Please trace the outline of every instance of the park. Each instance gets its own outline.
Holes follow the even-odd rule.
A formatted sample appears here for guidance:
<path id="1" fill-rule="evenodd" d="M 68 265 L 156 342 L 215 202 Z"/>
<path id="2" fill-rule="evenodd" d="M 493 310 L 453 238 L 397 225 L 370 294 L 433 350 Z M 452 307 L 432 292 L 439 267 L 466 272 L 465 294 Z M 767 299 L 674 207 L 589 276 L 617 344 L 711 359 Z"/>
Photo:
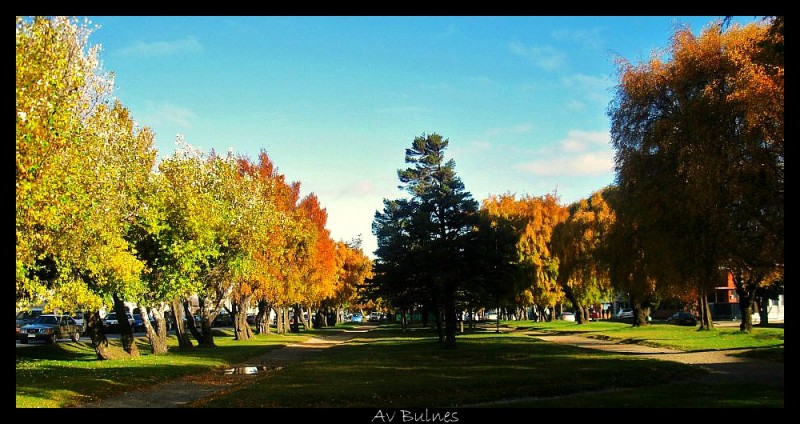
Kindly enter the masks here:
<path id="1" fill-rule="evenodd" d="M 513 31 L 484 18 L 355 17 L 350 19 L 168 17 L 105 19 L 120 32 L 99 33 L 115 47 L 107 53 L 93 41 L 99 29 L 87 17 L 16 17 L 16 408 L 128 407 L 239 408 L 335 408 L 367 411 L 371 421 L 467 421 L 468 409 L 549 408 L 784 407 L 784 16 L 722 17 L 695 27 L 675 24 L 646 59 L 614 56 L 613 78 L 576 73 L 567 61 L 597 60 L 605 46 L 588 38 L 580 20 L 550 17 L 501 18 Z M 648 23 L 663 28 L 658 19 L 596 17 L 594 30 L 606 42 L 633 47 Z M 146 98 L 135 88 L 151 65 L 170 71 L 149 82 L 163 96 L 190 82 L 195 110 Z M 471 67 L 481 55 L 492 55 L 490 75 L 454 77 L 442 58 L 468 52 Z M 140 25 L 153 35 L 192 28 L 193 34 L 164 41 L 138 41 Z M 480 92 L 487 100 L 525 98 L 498 112 L 468 99 Z M 409 25 L 447 22 L 444 34 L 408 33 Z M 448 54 L 424 57 L 435 73 L 413 73 L 417 61 L 403 61 L 435 51 Z M 536 115 L 537 126 L 508 122 L 503 114 Z M 515 40 L 514 30 L 563 49 Z M 388 106 L 387 99 L 420 100 L 420 105 Z M 398 43 L 391 56 L 374 38 Z M 504 48 L 483 50 L 489 34 Z M 176 76 L 174 62 L 192 68 Z M 211 84 L 190 81 L 213 74 Z M 126 72 L 104 68 L 107 60 Z M 460 45 L 464 36 L 477 51 Z"/>

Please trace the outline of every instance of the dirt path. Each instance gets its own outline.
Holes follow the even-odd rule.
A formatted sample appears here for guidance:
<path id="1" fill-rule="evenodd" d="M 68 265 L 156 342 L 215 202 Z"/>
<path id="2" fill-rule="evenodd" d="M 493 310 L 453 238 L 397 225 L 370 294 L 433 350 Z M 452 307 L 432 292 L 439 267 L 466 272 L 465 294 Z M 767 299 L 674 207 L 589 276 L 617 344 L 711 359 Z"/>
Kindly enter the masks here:
<path id="1" fill-rule="evenodd" d="M 547 342 L 567 344 L 583 348 L 636 356 L 645 359 L 666 360 L 705 367 L 712 372 L 703 379 L 735 381 L 757 381 L 761 383 L 778 385 L 782 387 L 784 383 L 784 364 L 751 358 L 731 356 L 749 349 L 718 351 L 686 352 L 660 347 L 651 347 L 637 344 L 621 343 L 616 340 L 604 340 L 569 334 L 555 335 L 547 333 L 531 331 L 527 331 L 523 333 Z"/>
<path id="2" fill-rule="evenodd" d="M 311 338 L 304 342 L 290 345 L 271 351 L 226 370 L 214 370 L 198 375 L 192 375 L 173 380 L 125 393 L 119 396 L 79 405 L 78 408 L 160 408 L 181 407 L 252 380 L 255 373 L 260 374 L 279 371 L 284 368 L 300 361 L 308 356 L 327 348 L 344 343 L 368 331 L 371 327 L 357 327 L 353 329 Z"/>

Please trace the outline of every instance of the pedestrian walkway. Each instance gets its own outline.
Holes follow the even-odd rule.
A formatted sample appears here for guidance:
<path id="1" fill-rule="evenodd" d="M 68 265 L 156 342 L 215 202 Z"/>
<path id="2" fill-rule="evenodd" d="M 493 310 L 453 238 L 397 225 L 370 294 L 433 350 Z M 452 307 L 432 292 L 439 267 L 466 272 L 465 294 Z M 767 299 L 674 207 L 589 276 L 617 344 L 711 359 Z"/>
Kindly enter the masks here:
<path id="1" fill-rule="evenodd" d="M 733 355 L 751 349 L 743 349 L 719 351 L 686 352 L 662 347 L 654 347 L 629 343 L 623 343 L 618 340 L 605 340 L 570 334 L 557 334 L 533 331 L 524 331 L 523 333 L 547 342 L 572 345 L 578 347 L 628 355 L 636 355 L 637 358 L 663 360 L 705 367 L 712 372 L 705 378 L 724 379 L 732 381 L 755 381 L 783 386 L 784 382 L 784 364 Z"/>
<path id="2" fill-rule="evenodd" d="M 213 370 L 197 375 L 191 375 L 151 386 L 94 402 L 78 405 L 79 408 L 160 408 L 181 407 L 241 384 L 251 381 L 255 374 L 278 372 L 284 368 L 300 361 L 308 356 L 327 348 L 344 343 L 374 328 L 364 326 L 323 336 L 313 337 L 301 343 L 292 344 L 276 350 L 272 350 L 260 356 L 225 370 Z"/>

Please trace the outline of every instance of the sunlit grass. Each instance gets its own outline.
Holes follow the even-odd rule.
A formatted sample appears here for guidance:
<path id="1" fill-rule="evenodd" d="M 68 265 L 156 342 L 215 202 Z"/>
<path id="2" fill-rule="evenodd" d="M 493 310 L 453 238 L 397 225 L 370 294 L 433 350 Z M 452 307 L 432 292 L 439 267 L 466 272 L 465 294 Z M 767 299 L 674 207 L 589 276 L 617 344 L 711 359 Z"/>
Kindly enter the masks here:
<path id="1" fill-rule="evenodd" d="M 643 327 L 635 327 L 625 323 L 606 321 L 593 322 L 588 324 L 579 325 L 574 322 L 557 321 L 542 323 L 527 321 L 505 321 L 504 325 L 520 329 L 536 330 L 557 333 L 578 333 L 589 337 L 608 338 L 628 343 L 638 343 L 647 345 L 668 347 L 684 351 L 722 350 L 737 349 L 760 348 L 780 346 L 784 345 L 784 328 L 754 328 L 751 333 L 744 333 L 735 328 L 717 327 L 709 331 L 698 331 L 696 326 L 680 326 L 657 322 Z"/>

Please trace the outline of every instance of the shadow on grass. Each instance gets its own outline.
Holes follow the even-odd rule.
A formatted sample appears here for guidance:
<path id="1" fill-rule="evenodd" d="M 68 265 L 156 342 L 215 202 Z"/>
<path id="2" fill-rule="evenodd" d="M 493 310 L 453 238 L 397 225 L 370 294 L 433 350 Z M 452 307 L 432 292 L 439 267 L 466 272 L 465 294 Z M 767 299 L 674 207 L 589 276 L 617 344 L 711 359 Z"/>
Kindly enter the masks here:
<path id="1" fill-rule="evenodd" d="M 251 384 L 203 401 L 201 405 L 215 407 L 454 407 L 495 400 L 531 396 L 553 396 L 612 387 L 640 387 L 667 382 L 705 373 L 702 369 L 672 362 L 633 358 L 604 352 L 589 352 L 583 349 L 543 342 L 518 334 L 478 334 L 459 337 L 456 349 L 443 349 L 433 334 L 426 337 L 406 337 L 399 332 L 387 331 L 379 333 L 374 332 L 355 341 L 369 343 L 357 345 L 346 344 L 329 349 L 307 358 L 301 366 L 288 368 L 256 380 Z"/>

